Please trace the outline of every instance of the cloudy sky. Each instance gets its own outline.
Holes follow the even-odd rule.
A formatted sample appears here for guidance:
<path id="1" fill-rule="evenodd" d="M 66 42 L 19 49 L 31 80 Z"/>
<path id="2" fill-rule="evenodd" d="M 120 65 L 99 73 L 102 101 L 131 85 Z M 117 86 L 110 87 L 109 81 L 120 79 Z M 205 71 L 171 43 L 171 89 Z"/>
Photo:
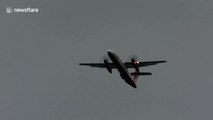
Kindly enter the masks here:
<path id="1" fill-rule="evenodd" d="M 0 119 L 5 120 L 103 120 L 157 120 L 212 120 L 213 116 L 213 83 L 212 79 L 213 63 L 212 48 L 213 40 L 213 0 L 132 0 L 131 2 L 126 0 L 108 0 L 106 1 L 98 0 L 3 0 L 0 3 L 0 115 Z M 138 88 L 134 89 L 125 83 L 119 76 L 118 72 L 114 69 L 113 74 L 109 74 L 106 69 L 93 68 L 78 66 L 79 62 L 101 62 L 101 59 L 109 48 L 115 50 L 123 61 L 127 60 L 129 55 L 136 54 L 140 60 L 167 60 L 167 63 L 140 69 L 142 71 L 150 71 L 154 75 L 140 77 L 138 83 Z M 39 13 L 6 13 L 6 7 L 17 8 L 25 8 L 30 7 L 39 9 Z"/>

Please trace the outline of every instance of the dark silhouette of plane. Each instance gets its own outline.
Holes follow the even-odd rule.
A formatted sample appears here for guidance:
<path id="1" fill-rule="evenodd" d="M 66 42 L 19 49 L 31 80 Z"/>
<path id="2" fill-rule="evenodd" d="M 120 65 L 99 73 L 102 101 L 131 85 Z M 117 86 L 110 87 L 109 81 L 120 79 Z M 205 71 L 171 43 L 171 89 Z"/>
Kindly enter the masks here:
<path id="1" fill-rule="evenodd" d="M 164 63 L 167 61 L 143 61 L 141 62 L 137 61 L 133 58 L 132 57 L 131 62 L 127 62 L 123 63 L 116 53 L 114 52 L 116 51 L 108 50 L 108 55 L 112 62 L 113 63 L 108 62 L 107 58 L 106 60 L 105 58 L 104 63 L 81 63 L 78 65 L 82 65 L 94 67 L 106 68 L 110 73 L 112 73 L 112 69 L 117 69 L 120 74 L 121 78 L 124 79 L 125 82 L 131 86 L 135 88 L 137 88 L 136 83 L 136 81 L 139 75 L 152 75 L 152 73 L 148 72 L 141 72 L 139 71 L 139 67 L 143 67 L 153 65 L 155 65 L 159 63 Z M 131 73 L 128 72 L 127 68 L 134 68 L 135 70 L 135 72 Z M 133 79 L 131 76 L 132 74 L 134 77 Z"/>

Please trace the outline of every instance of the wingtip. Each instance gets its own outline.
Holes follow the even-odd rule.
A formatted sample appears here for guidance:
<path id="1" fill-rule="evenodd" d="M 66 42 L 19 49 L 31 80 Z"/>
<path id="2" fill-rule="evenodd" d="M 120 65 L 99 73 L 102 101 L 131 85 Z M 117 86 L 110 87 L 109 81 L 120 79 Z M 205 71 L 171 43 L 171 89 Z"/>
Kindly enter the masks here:
<path id="1" fill-rule="evenodd" d="M 161 62 L 164 63 L 168 61 L 164 60 Z"/>

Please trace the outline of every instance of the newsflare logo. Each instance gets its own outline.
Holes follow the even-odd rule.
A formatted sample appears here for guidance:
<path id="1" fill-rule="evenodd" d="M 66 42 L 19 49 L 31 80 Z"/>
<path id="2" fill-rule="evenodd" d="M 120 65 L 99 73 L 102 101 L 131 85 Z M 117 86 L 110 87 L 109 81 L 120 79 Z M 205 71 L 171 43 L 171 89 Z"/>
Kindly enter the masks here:
<path id="1" fill-rule="evenodd" d="M 25 8 L 17 8 L 7 7 L 6 9 L 6 13 L 38 13 L 39 11 L 39 9 L 37 8 L 33 8 L 29 7 Z"/>

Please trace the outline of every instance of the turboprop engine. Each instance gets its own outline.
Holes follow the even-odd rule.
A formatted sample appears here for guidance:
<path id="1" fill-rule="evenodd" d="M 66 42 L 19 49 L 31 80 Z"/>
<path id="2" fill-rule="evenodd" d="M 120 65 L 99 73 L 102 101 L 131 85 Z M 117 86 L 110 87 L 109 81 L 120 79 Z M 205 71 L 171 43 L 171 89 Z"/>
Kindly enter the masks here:
<path id="1" fill-rule="evenodd" d="M 135 72 L 139 72 L 139 66 L 138 68 L 139 61 L 137 61 L 133 58 L 132 57 L 131 61 L 135 69 Z"/>
<path id="2" fill-rule="evenodd" d="M 139 61 L 137 61 L 133 58 L 132 57 L 131 61 L 135 69 L 134 78 L 135 82 L 136 81 L 139 75 L 139 66 L 138 68 Z"/>
<path id="3" fill-rule="evenodd" d="M 106 58 L 104 61 L 104 63 L 107 69 L 111 74 L 112 72 L 112 68 L 110 66 L 108 61 L 107 60 Z"/>

